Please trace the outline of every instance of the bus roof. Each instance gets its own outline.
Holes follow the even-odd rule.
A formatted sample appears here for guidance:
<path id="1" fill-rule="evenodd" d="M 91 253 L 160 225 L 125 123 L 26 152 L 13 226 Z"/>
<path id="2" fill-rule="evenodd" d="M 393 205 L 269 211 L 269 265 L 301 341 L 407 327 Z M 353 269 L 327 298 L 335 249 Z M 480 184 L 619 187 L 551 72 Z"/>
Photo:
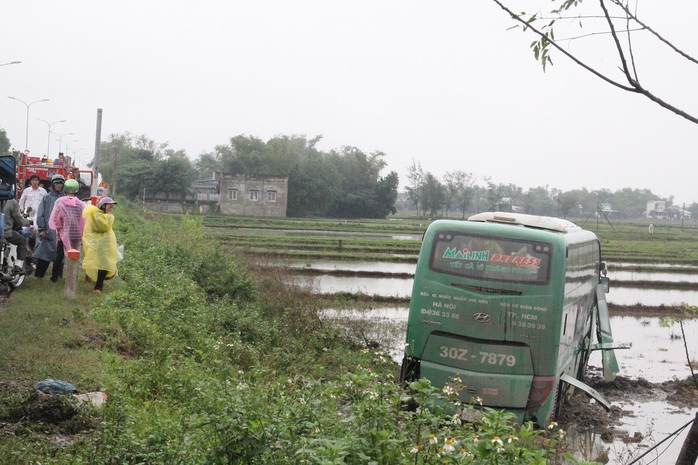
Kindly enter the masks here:
<path id="1" fill-rule="evenodd" d="M 491 222 L 549 230 L 566 233 L 566 232 L 577 231 L 583 229 L 571 222 L 563 219 L 551 217 L 505 212 L 484 212 L 469 217 L 467 221 Z"/>

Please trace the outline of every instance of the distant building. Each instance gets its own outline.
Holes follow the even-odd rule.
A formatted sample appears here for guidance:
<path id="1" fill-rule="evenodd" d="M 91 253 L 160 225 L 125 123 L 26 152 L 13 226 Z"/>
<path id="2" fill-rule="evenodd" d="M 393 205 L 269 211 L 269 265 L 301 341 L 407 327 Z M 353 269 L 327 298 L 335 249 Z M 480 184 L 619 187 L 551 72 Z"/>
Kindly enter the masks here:
<path id="1" fill-rule="evenodd" d="M 156 211 L 173 213 L 194 212 L 202 213 L 215 212 L 230 215 L 273 216 L 285 217 L 287 210 L 288 188 L 288 178 L 284 177 L 261 175 L 237 175 L 216 172 L 211 179 L 193 181 L 186 193 L 160 192 L 152 192 L 146 191 L 142 199 L 144 207 Z"/>
<path id="2" fill-rule="evenodd" d="M 649 218 L 663 218 L 665 215 L 666 206 L 666 202 L 662 200 L 648 200 L 646 208 L 645 216 Z"/>
<path id="3" fill-rule="evenodd" d="M 609 218 L 618 218 L 621 216 L 619 211 L 614 209 L 612 204 L 608 202 L 604 202 L 599 205 L 599 207 L 595 213 L 596 217 L 604 216 L 608 219 Z"/>
<path id="4" fill-rule="evenodd" d="M 211 180 L 197 180 L 192 183 L 191 188 L 194 193 L 201 212 L 212 211 L 219 211 L 223 214 L 234 215 L 269 216 L 285 217 L 287 212 L 288 190 L 288 177 L 246 174 L 238 175 L 216 172 Z"/>
<path id="5" fill-rule="evenodd" d="M 241 175 L 233 175 L 221 173 L 215 173 L 216 178 L 220 181 L 220 212 L 224 214 L 264 216 L 276 216 L 285 217 L 287 209 L 288 187 L 288 177 L 281 177 L 245 174 Z"/>
<path id="6" fill-rule="evenodd" d="M 677 206 L 673 205 L 667 206 L 665 201 L 661 200 L 649 200 L 647 204 L 645 215 L 648 218 L 666 219 L 675 220 L 683 219 L 690 220 L 692 219 L 692 211 L 684 210 Z"/>

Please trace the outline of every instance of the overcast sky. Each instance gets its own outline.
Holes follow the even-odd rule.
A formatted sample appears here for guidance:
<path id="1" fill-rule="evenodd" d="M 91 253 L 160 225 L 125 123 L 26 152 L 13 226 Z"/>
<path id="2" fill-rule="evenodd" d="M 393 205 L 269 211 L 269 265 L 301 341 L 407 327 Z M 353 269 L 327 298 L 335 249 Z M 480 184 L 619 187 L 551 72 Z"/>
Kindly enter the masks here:
<path id="1" fill-rule="evenodd" d="M 499 183 L 513 183 L 526 189 L 539 186 L 562 189 L 647 188 L 664 198 L 674 194 L 676 203 L 698 201 L 697 126 L 643 98 L 617 89 L 573 65 L 560 54 L 553 55 L 555 65 L 544 74 L 528 48 L 534 37 L 512 29 L 508 16 L 492 1 L 332 0 L 208 0 L 33 1 L 7 0 L 1 8 L 0 64 L 17 60 L 22 64 L 0 66 L 0 127 L 5 129 L 15 149 L 24 149 L 27 107 L 7 95 L 28 102 L 49 98 L 30 107 L 28 148 L 33 155 L 44 155 L 49 144 L 48 123 L 67 119 L 50 127 L 62 138 L 84 166 L 94 154 L 97 108 L 103 109 L 102 138 L 128 131 L 185 151 L 193 159 L 241 133 L 266 140 L 276 135 L 322 135 L 321 151 L 354 145 L 365 152 L 385 151 L 389 170 L 397 171 L 404 186 L 406 169 L 413 159 L 437 176 L 458 168 Z M 660 59 L 667 49 L 641 49 L 637 48 L 642 83 L 682 109 L 698 115 L 698 68 Z M 691 18 L 698 16 L 695 0 L 665 0 L 655 13 L 648 2 L 639 13 L 686 52 L 698 57 L 698 42 Z M 585 52 L 595 64 L 613 72 L 616 65 L 606 39 L 593 37 L 570 44 L 574 52 Z M 58 153 L 58 136 L 50 136 L 50 155 Z"/>

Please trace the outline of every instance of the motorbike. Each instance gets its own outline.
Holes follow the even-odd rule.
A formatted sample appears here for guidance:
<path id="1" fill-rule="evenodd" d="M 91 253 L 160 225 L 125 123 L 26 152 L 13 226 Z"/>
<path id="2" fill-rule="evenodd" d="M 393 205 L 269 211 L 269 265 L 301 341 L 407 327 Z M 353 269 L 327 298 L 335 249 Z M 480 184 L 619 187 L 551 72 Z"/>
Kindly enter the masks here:
<path id="1" fill-rule="evenodd" d="M 17 246 L 10 244 L 4 238 L 0 243 L 0 285 L 8 285 L 11 291 L 22 285 L 26 277 L 26 273 L 20 273 L 15 270 L 16 254 Z M 29 266 L 27 262 L 27 267 Z"/>
<path id="2" fill-rule="evenodd" d="M 27 256 L 24 266 L 25 273 L 16 272 L 15 266 L 17 258 L 17 246 L 10 243 L 2 237 L 0 244 L 0 286 L 5 285 L 9 287 L 9 291 L 13 290 L 22 285 L 27 275 L 30 275 L 35 269 L 30 246 L 28 246 Z M 30 225 L 19 230 L 20 233 L 29 238 L 34 234 L 34 219 L 26 212 L 23 216 L 30 219 Z"/>

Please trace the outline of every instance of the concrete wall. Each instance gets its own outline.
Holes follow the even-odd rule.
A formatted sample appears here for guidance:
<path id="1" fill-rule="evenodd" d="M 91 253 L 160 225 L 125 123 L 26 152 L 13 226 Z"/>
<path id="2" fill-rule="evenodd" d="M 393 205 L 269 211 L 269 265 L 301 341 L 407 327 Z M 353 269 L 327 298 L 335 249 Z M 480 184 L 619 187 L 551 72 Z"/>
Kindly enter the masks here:
<path id="1" fill-rule="evenodd" d="M 184 213 L 183 202 L 166 201 L 145 201 L 144 206 L 149 210 L 166 213 Z"/>
<path id="2" fill-rule="evenodd" d="M 220 211 L 224 214 L 286 217 L 288 190 L 288 177 L 282 177 L 251 175 L 232 175 L 217 173 L 217 177 L 220 181 Z M 231 199 L 231 192 L 235 192 Z"/>

